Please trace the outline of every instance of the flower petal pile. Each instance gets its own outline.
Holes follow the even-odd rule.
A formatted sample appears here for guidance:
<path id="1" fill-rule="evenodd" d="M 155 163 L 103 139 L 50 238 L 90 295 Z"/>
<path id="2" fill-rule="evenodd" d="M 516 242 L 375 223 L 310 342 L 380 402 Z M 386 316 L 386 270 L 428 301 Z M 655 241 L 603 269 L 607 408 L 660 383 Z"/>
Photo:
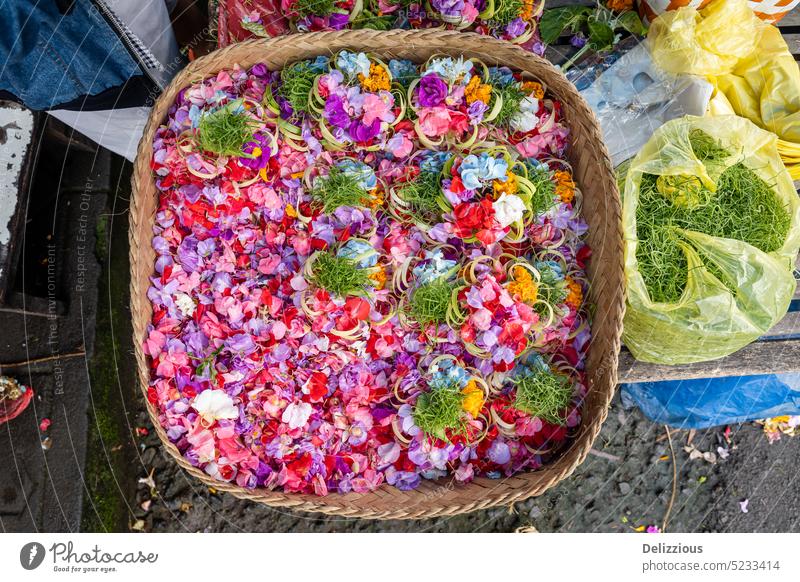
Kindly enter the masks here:
<path id="1" fill-rule="evenodd" d="M 391 29 L 418 29 L 433 28 L 471 31 L 516 43 L 539 55 L 543 55 L 545 47 L 540 38 L 538 28 L 545 4 L 544 0 L 433 0 L 422 2 L 415 0 L 249 0 L 245 3 L 240 0 L 227 0 L 225 8 L 226 17 L 220 33 L 220 47 L 252 37 L 273 37 L 294 32 L 310 32 L 327 30 L 360 29 L 386 30 Z"/>
<path id="2" fill-rule="evenodd" d="M 469 59 L 433 58 L 427 62 L 389 61 L 345 51 L 271 71 L 264 65 L 226 70 L 182 90 L 156 134 L 151 164 L 160 196 L 152 243 L 157 255 L 148 295 L 154 311 L 144 348 L 152 369 L 148 395 L 167 434 L 186 459 L 215 479 L 245 487 L 318 494 L 372 491 L 384 483 L 406 490 L 448 474 L 463 483 L 481 475 L 496 478 L 536 469 L 558 454 L 580 422 L 580 405 L 587 391 L 584 362 L 590 339 L 584 267 L 590 253 L 582 238 L 587 228 L 579 215 L 581 196 L 564 156 L 568 136 L 560 105 L 536 79 Z"/>

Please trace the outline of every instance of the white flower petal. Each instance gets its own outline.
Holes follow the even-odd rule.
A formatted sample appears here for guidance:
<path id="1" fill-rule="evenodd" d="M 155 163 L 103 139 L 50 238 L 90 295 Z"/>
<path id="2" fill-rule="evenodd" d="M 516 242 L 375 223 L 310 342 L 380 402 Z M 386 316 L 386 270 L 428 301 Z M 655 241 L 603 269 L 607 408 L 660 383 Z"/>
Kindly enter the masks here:
<path id="1" fill-rule="evenodd" d="M 525 209 L 525 205 L 521 198 L 515 195 L 503 193 L 493 204 L 496 221 L 504 228 L 522 219 Z"/>
<path id="2" fill-rule="evenodd" d="M 299 403 L 292 403 L 287 406 L 282 415 L 282 421 L 288 425 L 291 430 L 305 426 L 312 412 L 312 406 L 304 402 Z"/>
<path id="3" fill-rule="evenodd" d="M 197 395 L 192 405 L 201 417 L 208 422 L 212 422 L 219 419 L 236 419 L 239 415 L 238 407 L 235 406 L 233 400 L 228 394 L 221 390 L 206 390 Z"/>
<path id="4" fill-rule="evenodd" d="M 182 293 L 178 293 L 175 300 L 175 303 L 182 315 L 186 317 L 193 315 L 195 308 L 195 304 L 192 298 L 188 294 Z"/>

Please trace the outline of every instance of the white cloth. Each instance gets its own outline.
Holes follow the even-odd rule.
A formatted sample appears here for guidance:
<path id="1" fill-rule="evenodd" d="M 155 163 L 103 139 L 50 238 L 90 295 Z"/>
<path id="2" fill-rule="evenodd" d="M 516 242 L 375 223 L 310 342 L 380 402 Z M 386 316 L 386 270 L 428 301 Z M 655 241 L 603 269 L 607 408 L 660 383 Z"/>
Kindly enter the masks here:
<path id="1" fill-rule="evenodd" d="M 105 0 L 107 5 L 150 50 L 163 67 L 161 82 L 165 85 L 185 64 L 175 38 L 165 0 Z M 92 111 L 51 110 L 48 113 L 105 148 L 132 161 L 135 157 L 137 148 L 147 120 L 149 109 L 145 107 Z"/>
<path id="2" fill-rule="evenodd" d="M 149 109 L 144 107 L 109 110 L 91 111 L 52 110 L 48 113 L 105 148 L 131 161 L 135 158 L 137 148 L 149 115 Z"/>
<path id="3" fill-rule="evenodd" d="M 168 8 L 164 0 L 105 0 L 106 4 L 150 50 L 155 57 L 165 68 L 161 72 L 162 82 L 165 87 L 174 75 L 185 65 L 185 60 L 179 50 L 170 19 Z"/>

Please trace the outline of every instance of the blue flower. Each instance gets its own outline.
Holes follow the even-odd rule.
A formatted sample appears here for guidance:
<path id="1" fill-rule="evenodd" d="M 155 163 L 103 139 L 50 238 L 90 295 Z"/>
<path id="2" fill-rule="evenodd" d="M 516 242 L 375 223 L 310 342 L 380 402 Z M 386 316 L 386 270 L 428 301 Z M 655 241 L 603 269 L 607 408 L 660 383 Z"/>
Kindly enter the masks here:
<path id="1" fill-rule="evenodd" d="M 527 356 L 523 366 L 519 371 L 520 375 L 524 370 L 526 368 L 534 371 L 539 370 L 547 371 L 551 371 L 549 366 L 541 355 L 537 353 L 533 352 Z"/>
<path id="2" fill-rule="evenodd" d="M 377 178 L 374 171 L 370 166 L 358 161 L 350 159 L 344 159 L 336 165 L 343 173 L 357 180 L 360 186 L 366 190 L 371 190 L 377 187 Z"/>
<path id="3" fill-rule="evenodd" d="M 534 158 L 526 158 L 523 163 L 527 166 L 529 170 L 536 172 L 549 172 L 550 168 L 548 164 Z"/>
<path id="4" fill-rule="evenodd" d="M 351 79 L 356 79 L 359 74 L 369 77 L 370 67 L 370 62 L 365 53 L 352 53 L 348 51 L 343 51 L 338 55 L 336 63 L 337 67 Z"/>
<path id="5" fill-rule="evenodd" d="M 505 181 L 507 178 L 508 165 L 504 158 L 495 158 L 484 152 L 478 156 L 471 154 L 466 157 L 459 168 L 460 175 L 465 187 L 471 190 L 476 190 L 495 179 Z"/>
<path id="6" fill-rule="evenodd" d="M 507 67 L 491 67 L 489 70 L 489 84 L 495 85 L 506 86 L 514 82 L 513 71 Z"/>
<path id="7" fill-rule="evenodd" d="M 427 151 L 421 156 L 420 169 L 421 171 L 427 173 L 440 173 L 444 165 L 450 158 L 450 153 L 442 151 Z"/>
<path id="8" fill-rule="evenodd" d="M 552 261 L 535 261 L 534 266 L 541 274 L 542 281 L 555 280 L 560 280 L 564 278 L 562 267 L 560 263 L 550 260 Z"/>
<path id="9" fill-rule="evenodd" d="M 417 65 L 410 60 L 402 59 L 393 59 L 388 62 L 388 67 L 393 79 L 405 86 L 407 86 L 413 79 L 417 77 Z"/>
<path id="10" fill-rule="evenodd" d="M 355 239 L 350 239 L 337 251 L 337 257 L 344 257 L 355 261 L 359 268 L 369 268 L 375 266 L 378 261 L 378 255 L 373 246 L 366 241 Z"/>
<path id="11" fill-rule="evenodd" d="M 188 112 L 188 116 L 191 122 L 193 128 L 197 128 L 199 123 L 202 116 L 202 111 L 196 104 L 192 104 Z"/>
<path id="12" fill-rule="evenodd" d="M 438 363 L 432 373 L 432 377 L 429 384 L 432 389 L 442 388 L 455 384 L 462 388 L 466 386 L 472 376 L 464 368 L 456 364 L 453 360 L 445 359 Z"/>
<path id="13" fill-rule="evenodd" d="M 454 83 L 458 82 L 463 85 L 466 86 L 471 78 L 471 71 L 473 67 L 473 63 L 460 57 L 456 60 L 449 57 L 433 59 L 428 65 L 422 76 L 433 71 L 450 83 Z"/>
<path id="14" fill-rule="evenodd" d="M 325 56 L 320 55 L 313 61 L 309 63 L 311 70 L 318 73 L 322 73 L 326 71 L 329 65 L 329 58 Z"/>
<path id="15" fill-rule="evenodd" d="M 448 277 L 457 265 L 457 261 L 445 259 L 441 249 L 436 249 L 432 251 L 425 250 L 424 260 L 413 269 L 413 273 L 419 285 L 423 285 L 443 277 Z"/>

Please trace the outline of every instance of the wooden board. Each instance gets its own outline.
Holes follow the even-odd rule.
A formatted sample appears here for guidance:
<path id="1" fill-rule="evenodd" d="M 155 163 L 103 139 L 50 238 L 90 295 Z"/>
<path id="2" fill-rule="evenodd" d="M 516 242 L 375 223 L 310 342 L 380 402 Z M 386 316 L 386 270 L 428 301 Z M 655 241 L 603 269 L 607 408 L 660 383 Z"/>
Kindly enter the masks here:
<path id="1" fill-rule="evenodd" d="M 777 26 L 783 30 L 788 28 L 793 27 L 800 29 L 800 9 L 796 8 L 785 16 L 782 20 L 778 22 Z"/>
<path id="2" fill-rule="evenodd" d="M 800 367 L 800 338 L 791 340 L 758 341 L 725 358 L 702 363 L 678 366 L 668 366 L 652 364 L 636 361 L 627 349 L 621 350 L 618 370 L 620 383 L 643 382 L 670 380 L 683 380 L 703 378 L 796 372 Z"/>

